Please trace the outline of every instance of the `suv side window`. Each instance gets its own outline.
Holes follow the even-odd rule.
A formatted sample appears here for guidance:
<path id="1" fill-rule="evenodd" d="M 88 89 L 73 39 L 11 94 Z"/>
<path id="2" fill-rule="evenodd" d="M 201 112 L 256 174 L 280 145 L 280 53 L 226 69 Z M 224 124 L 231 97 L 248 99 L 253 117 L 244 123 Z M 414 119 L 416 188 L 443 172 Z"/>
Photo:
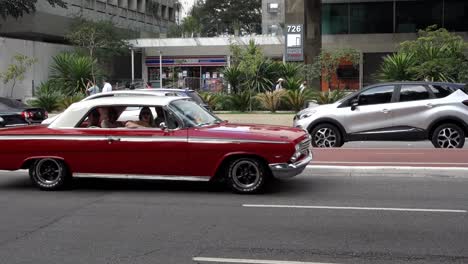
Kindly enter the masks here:
<path id="1" fill-rule="evenodd" d="M 395 87 L 392 85 L 389 85 L 385 86 L 381 86 L 373 88 L 370 89 L 363 92 L 359 95 L 359 105 L 372 105 L 377 104 L 390 103 L 392 100 L 393 93 Z"/>
<path id="2" fill-rule="evenodd" d="M 413 101 L 430 99 L 430 95 L 427 89 L 424 85 L 402 85 L 400 92 L 400 97 L 399 101 L 402 102 L 406 102 Z"/>
<path id="3" fill-rule="evenodd" d="M 446 86 L 435 85 L 431 85 L 429 86 L 432 92 L 436 98 L 443 98 L 451 94 L 453 91 L 452 89 Z"/>

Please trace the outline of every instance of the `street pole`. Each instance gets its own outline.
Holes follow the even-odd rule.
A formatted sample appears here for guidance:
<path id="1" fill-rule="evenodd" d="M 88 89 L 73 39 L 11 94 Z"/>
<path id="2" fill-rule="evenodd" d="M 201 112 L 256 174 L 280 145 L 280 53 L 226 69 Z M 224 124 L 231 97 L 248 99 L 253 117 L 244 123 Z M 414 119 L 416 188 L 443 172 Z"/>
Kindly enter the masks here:
<path id="1" fill-rule="evenodd" d="M 134 84 L 135 75 L 134 68 L 135 68 L 134 61 L 134 49 L 131 49 L 131 76 L 132 80 L 131 78 L 132 82 L 130 83 Z"/>
<path id="2" fill-rule="evenodd" d="M 162 73 L 163 75 L 162 68 L 162 53 L 163 52 L 159 51 L 160 56 L 159 60 L 160 64 L 160 88 L 163 88 L 163 82 Z"/>

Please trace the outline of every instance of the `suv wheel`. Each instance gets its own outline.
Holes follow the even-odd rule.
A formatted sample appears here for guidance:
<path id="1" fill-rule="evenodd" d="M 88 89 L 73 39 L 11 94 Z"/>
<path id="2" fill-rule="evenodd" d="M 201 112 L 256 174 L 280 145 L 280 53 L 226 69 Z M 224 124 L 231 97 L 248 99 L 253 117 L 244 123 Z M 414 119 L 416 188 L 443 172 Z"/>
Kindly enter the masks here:
<path id="1" fill-rule="evenodd" d="M 446 123 L 448 124 L 443 124 L 439 126 L 435 129 L 431 140 L 434 147 L 439 148 L 463 148 L 465 141 L 465 134 L 463 130 L 458 125 L 452 124 Z"/>
<path id="2" fill-rule="evenodd" d="M 342 147 L 343 143 L 341 134 L 338 128 L 333 125 L 329 124 L 320 124 L 312 129 L 310 133 L 312 138 L 312 147 L 327 148 Z"/>

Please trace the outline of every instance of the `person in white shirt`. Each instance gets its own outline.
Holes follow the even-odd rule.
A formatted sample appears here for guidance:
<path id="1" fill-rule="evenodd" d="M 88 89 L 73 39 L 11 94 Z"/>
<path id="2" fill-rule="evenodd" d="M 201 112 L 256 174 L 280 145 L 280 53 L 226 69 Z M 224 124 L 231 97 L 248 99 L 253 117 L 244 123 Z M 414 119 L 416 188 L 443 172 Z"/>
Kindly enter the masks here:
<path id="1" fill-rule="evenodd" d="M 107 79 L 104 79 L 103 82 L 103 86 L 102 93 L 111 92 L 112 92 L 112 86 L 108 81 L 107 83 Z"/>
<path id="2" fill-rule="evenodd" d="M 279 78 L 276 85 L 275 90 L 276 91 L 278 91 L 283 89 L 282 84 L 284 80 L 285 79 Z"/>
<path id="3" fill-rule="evenodd" d="M 307 87 L 307 81 L 303 81 L 303 82 L 300 87 L 300 91 L 303 92 Z"/>

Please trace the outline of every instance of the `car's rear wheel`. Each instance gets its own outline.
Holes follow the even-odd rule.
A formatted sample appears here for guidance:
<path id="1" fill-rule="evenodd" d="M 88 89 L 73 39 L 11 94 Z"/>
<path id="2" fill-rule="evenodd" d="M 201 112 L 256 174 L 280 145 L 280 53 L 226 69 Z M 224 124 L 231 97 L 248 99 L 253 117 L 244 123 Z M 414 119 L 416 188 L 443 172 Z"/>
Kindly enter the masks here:
<path id="1" fill-rule="evenodd" d="M 64 161 L 57 159 L 47 158 L 36 160 L 32 165 L 29 170 L 30 177 L 33 183 L 38 187 L 43 190 L 59 190 L 65 188 L 69 183 L 71 179 L 71 175 L 67 166 Z"/>
<path id="2" fill-rule="evenodd" d="M 330 148 L 341 147 L 343 144 L 342 136 L 339 130 L 336 126 L 329 124 L 320 124 L 313 128 L 310 132 L 312 139 L 312 146 L 320 148 Z"/>
<path id="3" fill-rule="evenodd" d="M 439 148 L 463 148 L 465 141 L 465 134 L 462 128 L 455 124 L 446 123 L 448 124 L 443 124 L 439 126 L 435 129 L 431 140 L 434 147 Z"/>
<path id="4" fill-rule="evenodd" d="M 232 161 L 228 164 L 226 172 L 227 173 L 226 178 L 228 179 L 228 183 L 230 187 L 234 192 L 246 194 L 253 193 L 257 193 L 261 191 L 264 187 L 268 176 L 268 171 L 265 166 L 260 160 L 254 158 L 246 157 L 244 158 L 239 158 Z"/>

